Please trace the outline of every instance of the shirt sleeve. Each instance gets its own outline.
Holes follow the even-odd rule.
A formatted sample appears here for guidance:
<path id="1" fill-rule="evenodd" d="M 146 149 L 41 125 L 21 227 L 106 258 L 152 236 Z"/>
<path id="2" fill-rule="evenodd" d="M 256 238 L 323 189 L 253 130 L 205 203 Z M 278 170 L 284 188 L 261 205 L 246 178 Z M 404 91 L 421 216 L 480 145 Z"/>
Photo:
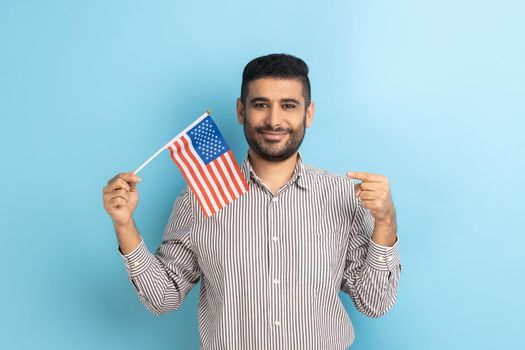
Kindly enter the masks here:
<path id="1" fill-rule="evenodd" d="M 351 232 L 347 248 L 345 269 L 341 289 L 349 294 L 354 304 L 359 311 L 370 317 L 380 317 L 390 310 L 396 301 L 398 284 L 401 270 L 400 260 L 398 250 L 398 241 L 391 247 L 382 246 L 373 242 L 371 238 L 374 227 L 374 219 L 369 209 L 363 208 L 360 202 L 356 200 L 357 205 L 352 219 Z"/>
<path id="2" fill-rule="evenodd" d="M 175 201 L 169 220 L 164 230 L 162 241 L 154 254 L 148 250 L 143 240 L 133 252 L 124 255 L 118 250 L 124 262 L 130 280 L 136 290 L 141 301 L 153 314 L 157 315 L 178 309 L 186 296 L 200 278 L 201 273 L 194 248 L 190 243 L 190 236 L 194 222 L 193 211 L 189 196 L 189 191 L 187 187 Z"/>

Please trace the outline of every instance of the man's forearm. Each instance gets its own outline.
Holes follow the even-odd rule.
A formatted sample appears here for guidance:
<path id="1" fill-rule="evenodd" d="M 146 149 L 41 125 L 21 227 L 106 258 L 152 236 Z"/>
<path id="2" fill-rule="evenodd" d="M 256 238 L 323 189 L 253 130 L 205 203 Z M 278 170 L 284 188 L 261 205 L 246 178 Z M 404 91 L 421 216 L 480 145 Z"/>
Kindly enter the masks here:
<path id="1" fill-rule="evenodd" d="M 397 227 L 395 213 L 387 220 L 383 221 L 376 221 L 374 226 L 374 230 L 372 235 L 372 239 L 375 243 L 379 245 L 391 247 L 396 243 L 397 239 Z"/>
<path id="2" fill-rule="evenodd" d="M 124 255 L 128 254 L 132 252 L 137 248 L 140 243 L 142 239 L 136 227 L 133 218 L 130 223 L 123 225 L 114 225 L 115 231 L 116 232 L 119 244 L 119 248 L 122 254 Z"/>

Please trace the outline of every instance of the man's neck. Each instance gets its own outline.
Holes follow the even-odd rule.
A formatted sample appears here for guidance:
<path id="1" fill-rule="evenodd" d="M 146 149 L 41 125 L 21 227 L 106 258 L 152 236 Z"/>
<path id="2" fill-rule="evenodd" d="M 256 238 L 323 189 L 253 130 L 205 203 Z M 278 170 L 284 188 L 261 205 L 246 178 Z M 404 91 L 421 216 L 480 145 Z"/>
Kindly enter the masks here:
<path id="1" fill-rule="evenodd" d="M 290 180 L 293 175 L 297 162 L 297 152 L 289 158 L 280 162 L 271 162 L 262 158 L 250 149 L 249 152 L 249 158 L 252 168 L 255 173 L 274 195 L 278 190 Z"/>

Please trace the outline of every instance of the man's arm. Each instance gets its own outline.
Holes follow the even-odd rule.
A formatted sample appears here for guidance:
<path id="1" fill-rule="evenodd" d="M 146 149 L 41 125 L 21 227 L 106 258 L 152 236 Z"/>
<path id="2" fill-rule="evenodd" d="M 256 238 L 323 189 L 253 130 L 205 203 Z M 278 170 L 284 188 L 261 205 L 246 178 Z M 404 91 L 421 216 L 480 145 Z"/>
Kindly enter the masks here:
<path id="1" fill-rule="evenodd" d="M 176 200 L 168 222 L 164 231 L 162 242 L 153 255 L 148 249 L 142 239 L 136 249 L 128 254 L 121 254 L 128 272 L 129 278 L 133 284 L 143 304 L 153 313 L 157 315 L 178 309 L 186 296 L 200 278 L 201 272 L 194 249 L 190 242 L 190 235 L 192 231 L 194 220 L 189 191 L 187 187 Z"/>
<path id="2" fill-rule="evenodd" d="M 401 267 L 399 257 L 395 211 L 391 197 L 388 181 L 380 175 L 364 173 L 352 173 L 353 177 L 364 181 L 354 187 L 352 223 L 350 239 L 348 243 L 345 270 L 343 277 L 342 290 L 348 293 L 351 297 L 358 310 L 371 317 L 378 317 L 384 315 L 395 303 Z"/>
<path id="3" fill-rule="evenodd" d="M 190 243 L 190 234 L 192 230 L 194 221 L 192 204 L 190 200 L 190 193 L 188 186 L 176 200 L 168 223 L 165 229 L 162 242 L 154 255 L 146 247 L 137 229 L 132 215 L 138 204 L 139 195 L 136 186 L 141 180 L 135 173 L 130 172 L 119 174 L 109 180 L 103 191 L 104 207 L 113 221 L 119 244 L 119 251 L 124 262 L 130 279 L 144 305 L 153 313 L 158 315 L 179 308 L 187 294 L 199 279 L 201 273 L 194 250 Z"/>

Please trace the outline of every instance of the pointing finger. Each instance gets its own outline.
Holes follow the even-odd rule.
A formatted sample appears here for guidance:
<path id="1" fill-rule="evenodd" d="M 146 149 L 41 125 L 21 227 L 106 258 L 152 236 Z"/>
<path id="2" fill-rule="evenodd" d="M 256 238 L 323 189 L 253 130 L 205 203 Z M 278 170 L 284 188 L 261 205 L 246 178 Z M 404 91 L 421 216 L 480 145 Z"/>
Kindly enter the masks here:
<path id="1" fill-rule="evenodd" d="M 360 172 L 351 171 L 347 172 L 347 176 L 351 178 L 360 180 L 364 181 L 379 182 L 383 180 L 383 177 L 380 175 L 364 172 Z"/>

